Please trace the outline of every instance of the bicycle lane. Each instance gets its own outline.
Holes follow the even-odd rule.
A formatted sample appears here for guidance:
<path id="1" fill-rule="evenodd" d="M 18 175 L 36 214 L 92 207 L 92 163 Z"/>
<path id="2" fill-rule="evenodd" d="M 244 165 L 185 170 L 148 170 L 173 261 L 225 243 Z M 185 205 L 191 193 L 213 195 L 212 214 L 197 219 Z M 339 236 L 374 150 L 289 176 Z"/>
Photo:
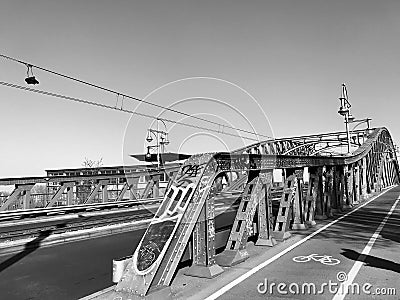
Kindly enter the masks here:
<path id="1" fill-rule="evenodd" d="M 235 285 L 233 283 L 211 295 L 208 299 L 215 299 L 218 295 L 220 299 L 280 299 L 284 298 L 307 299 L 332 299 L 340 284 L 353 268 L 356 258 L 348 253 L 362 253 L 385 218 L 400 194 L 400 187 L 395 187 L 372 201 L 323 230 L 311 238 L 262 268 L 247 278 L 242 281 Z M 329 256 L 341 262 L 335 265 L 330 265 L 327 260 L 321 262 L 311 259 L 306 262 L 295 262 L 292 258 L 312 255 L 315 254 Z M 362 295 L 351 297 L 355 299 L 373 299 L 372 295 Z M 309 235 L 304 233 L 299 232 L 298 234 Z"/>
<path id="2" fill-rule="evenodd" d="M 380 299 L 384 298 L 393 299 L 400 299 L 400 285 L 399 287 L 400 278 L 400 203 L 397 203 L 379 234 L 374 235 L 371 239 L 376 239 L 373 245 L 369 250 L 369 244 L 365 247 L 362 253 L 349 249 L 344 249 L 342 254 L 356 263 L 352 266 L 357 269 L 357 263 L 362 265 L 352 282 L 365 290 L 364 294 L 368 294 L 371 299 Z M 349 288 L 350 293 L 344 299 L 357 299 L 358 297 L 352 293 L 353 288 Z M 341 299 L 339 294 L 336 299 Z"/>

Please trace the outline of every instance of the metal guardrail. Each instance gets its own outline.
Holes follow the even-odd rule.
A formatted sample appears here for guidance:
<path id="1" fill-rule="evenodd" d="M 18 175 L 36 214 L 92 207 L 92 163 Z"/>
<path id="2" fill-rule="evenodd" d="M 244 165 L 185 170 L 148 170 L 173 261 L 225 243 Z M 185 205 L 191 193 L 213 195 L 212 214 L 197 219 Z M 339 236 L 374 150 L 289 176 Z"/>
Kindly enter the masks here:
<path id="1" fill-rule="evenodd" d="M 39 208 L 29 209 L 23 209 L 11 211 L 6 211 L 0 212 L 0 221 L 12 219 L 20 219 L 29 217 L 32 218 L 43 216 L 53 215 L 58 214 L 67 214 L 83 212 L 91 211 L 96 210 L 102 210 L 118 208 L 125 207 L 130 207 L 144 205 L 152 205 L 161 203 L 162 198 L 151 199 L 135 200 L 130 200 L 114 202 L 100 203 L 58 207 Z"/>

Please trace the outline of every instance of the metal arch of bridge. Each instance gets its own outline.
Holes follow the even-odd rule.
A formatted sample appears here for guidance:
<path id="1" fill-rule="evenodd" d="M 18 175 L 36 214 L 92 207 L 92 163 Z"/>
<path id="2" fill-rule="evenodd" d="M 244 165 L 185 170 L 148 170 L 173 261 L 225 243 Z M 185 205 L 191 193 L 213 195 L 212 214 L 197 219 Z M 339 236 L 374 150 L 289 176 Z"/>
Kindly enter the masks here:
<path id="1" fill-rule="evenodd" d="M 359 148 L 350 155 L 333 157 L 319 156 L 302 156 L 250 154 L 268 142 L 262 142 L 231 153 L 223 153 L 195 155 L 190 158 L 182 165 L 155 216 L 129 262 L 120 281 L 115 288 L 115 295 L 124 295 L 143 297 L 161 291 L 169 286 L 175 273 L 176 269 L 191 236 L 195 233 L 193 251 L 194 267 L 200 267 L 197 276 L 214 277 L 223 271 L 215 262 L 215 235 L 213 197 L 216 191 L 216 181 L 219 175 L 224 172 L 239 171 L 246 172 L 248 178 L 244 196 L 251 208 L 246 213 L 246 219 L 238 211 L 237 220 L 245 224 L 245 230 L 250 230 L 247 225 L 252 223 L 253 212 L 258 200 L 269 193 L 261 192 L 258 178 L 262 172 L 270 172 L 275 168 L 283 168 L 293 170 L 300 170 L 304 167 L 309 167 L 310 178 L 314 178 L 310 185 L 306 197 L 298 196 L 289 196 L 293 199 L 302 199 L 301 203 L 291 200 L 285 210 L 283 223 L 287 224 L 290 215 L 286 209 L 292 209 L 291 202 L 296 202 L 297 216 L 300 223 L 313 225 L 315 216 L 328 217 L 332 209 L 342 209 L 346 206 L 352 206 L 363 196 L 375 190 L 379 191 L 383 187 L 399 183 L 399 167 L 390 135 L 386 128 L 378 128 L 373 131 Z M 243 232 L 239 225 L 239 233 L 235 241 L 244 244 Z M 266 218 L 266 222 L 271 229 L 271 220 Z M 166 288 L 164 296 L 170 293 Z M 301 189 L 294 189 L 299 193 Z"/>
<path id="2" fill-rule="evenodd" d="M 249 154 L 261 154 L 284 155 L 313 155 L 318 150 L 316 146 L 321 145 L 326 145 L 329 143 L 337 143 L 339 147 L 342 143 L 347 145 L 347 137 L 345 132 L 333 132 L 335 133 L 330 133 L 318 135 L 313 135 L 290 138 L 274 139 L 260 142 L 234 151 L 234 153 L 242 153 L 246 152 Z M 365 130 L 358 130 L 351 133 L 352 137 L 350 141 L 351 145 L 358 147 L 368 138 L 369 133 L 373 131 L 373 129 L 367 129 Z"/>
<path id="3" fill-rule="evenodd" d="M 292 155 L 290 154 L 297 155 L 315 155 L 327 150 L 328 149 L 332 149 L 337 148 L 343 146 L 347 146 L 347 141 L 328 140 L 325 140 L 321 141 L 317 141 L 307 142 L 304 144 L 299 145 L 292 148 L 283 153 L 283 155 Z M 355 143 L 352 140 L 349 145 L 357 147 L 361 146 L 361 143 Z M 305 149 L 305 151 L 304 152 L 298 150 Z M 320 148 L 316 146 L 320 146 L 322 148 Z"/>
<path id="4" fill-rule="evenodd" d="M 324 147 L 314 151 L 315 152 L 310 151 L 310 154 L 311 156 L 326 152 L 326 155 L 332 155 L 332 156 L 336 154 L 336 152 L 332 151 L 333 152 L 329 152 L 326 150 L 332 149 L 336 149 L 340 147 L 347 146 L 347 143 L 339 143 L 335 145 L 327 145 Z M 361 145 L 353 144 L 351 143 L 352 146 L 359 146 Z"/>

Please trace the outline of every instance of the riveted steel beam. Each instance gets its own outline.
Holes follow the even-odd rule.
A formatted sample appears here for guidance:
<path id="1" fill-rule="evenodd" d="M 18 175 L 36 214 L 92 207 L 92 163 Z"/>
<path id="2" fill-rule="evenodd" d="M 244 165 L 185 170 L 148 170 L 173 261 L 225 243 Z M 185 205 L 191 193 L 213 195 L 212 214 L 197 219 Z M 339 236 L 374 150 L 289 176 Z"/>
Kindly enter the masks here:
<path id="1" fill-rule="evenodd" d="M 15 189 L 13 191 L 4 203 L 0 208 L 0 211 L 4 211 L 8 209 L 11 205 L 18 201 L 22 198 L 22 204 L 23 208 L 31 208 L 32 206 L 31 198 L 30 196 L 31 190 L 34 185 L 35 184 L 23 184 L 21 185 L 16 185 Z"/>

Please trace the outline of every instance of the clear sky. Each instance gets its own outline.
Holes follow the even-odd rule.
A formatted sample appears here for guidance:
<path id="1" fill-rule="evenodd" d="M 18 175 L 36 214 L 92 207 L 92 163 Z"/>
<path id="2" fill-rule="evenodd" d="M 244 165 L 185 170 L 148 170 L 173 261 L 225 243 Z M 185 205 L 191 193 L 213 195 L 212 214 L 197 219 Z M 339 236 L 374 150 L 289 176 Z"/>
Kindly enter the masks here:
<path id="1" fill-rule="evenodd" d="M 341 82 L 347 83 L 353 115 L 358 118 L 372 117 L 372 126 L 388 126 L 395 143 L 400 139 L 398 98 L 400 94 L 400 1 L 341 0 L 211 1 L 71 1 L 49 0 L 32 1 L 2 0 L 0 12 L 0 52 L 38 65 L 137 97 L 167 106 L 172 105 L 179 110 L 218 122 L 250 130 L 246 117 L 258 133 L 280 137 L 344 130 L 343 118 L 338 115 Z M 0 86 L 0 124 L 1 128 L 0 177 L 43 175 L 45 169 L 80 167 L 84 158 L 96 159 L 102 158 L 106 166 L 135 162 L 127 157 L 127 153 L 142 153 L 145 148 L 144 139 L 151 120 L 119 112 L 97 108 Z M 231 149 L 250 142 L 168 124 L 171 143 L 166 150 L 193 152 Z M 116 96 L 77 84 L 34 69 L 34 73 L 41 83 L 36 88 L 112 105 L 116 103 Z M 25 85 L 26 66 L 0 59 L 0 80 Z M 161 110 L 125 101 L 124 107 L 157 115 Z M 208 77 L 221 79 L 190 79 L 179 81 L 157 90 L 165 84 L 190 77 Z M 178 120 L 183 117 L 165 112 L 163 116 Z M 256 103 L 246 92 L 255 98 L 267 116 L 269 124 Z M 208 126 L 186 117 L 185 122 Z"/>

